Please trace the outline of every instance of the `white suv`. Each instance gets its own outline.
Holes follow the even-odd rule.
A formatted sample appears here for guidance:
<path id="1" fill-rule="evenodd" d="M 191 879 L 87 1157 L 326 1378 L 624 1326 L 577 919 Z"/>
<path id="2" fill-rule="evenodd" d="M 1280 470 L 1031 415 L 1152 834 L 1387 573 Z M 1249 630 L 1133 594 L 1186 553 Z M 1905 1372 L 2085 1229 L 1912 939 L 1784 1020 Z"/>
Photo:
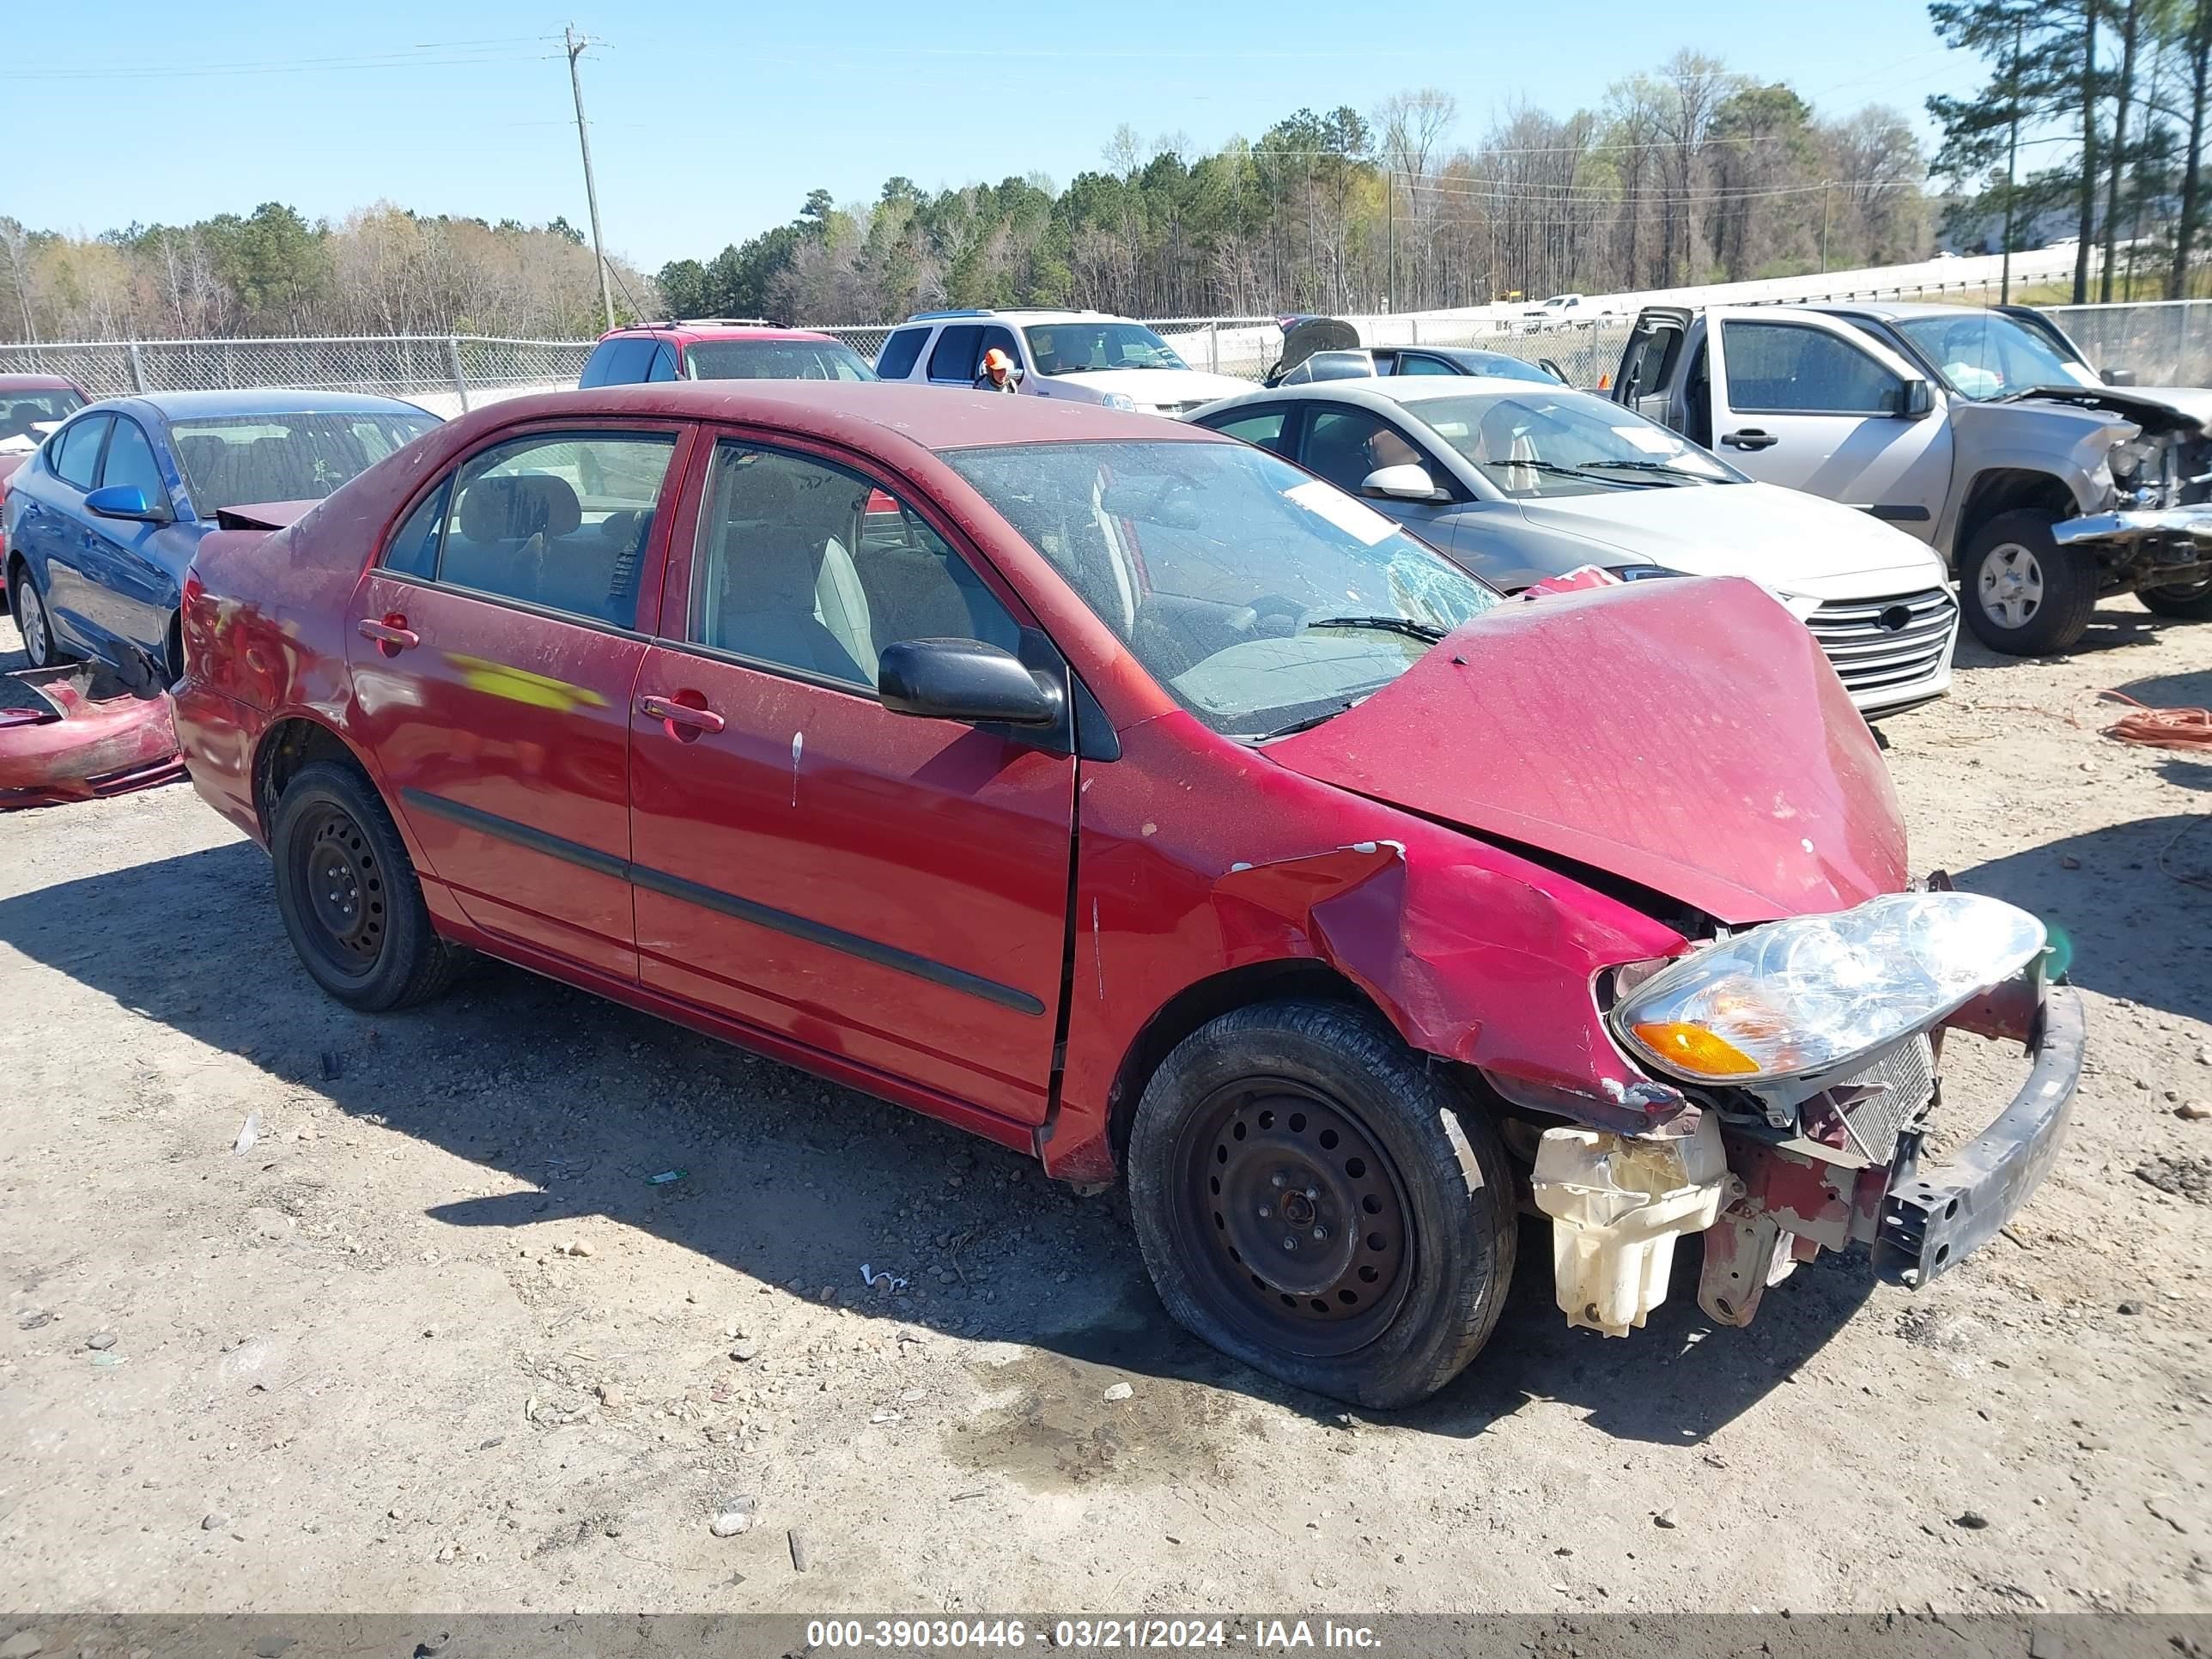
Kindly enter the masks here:
<path id="1" fill-rule="evenodd" d="M 1093 311 L 963 309 L 916 313 L 888 337 L 874 365 L 880 380 L 966 387 L 980 377 L 984 354 L 994 347 L 1007 352 L 1021 372 L 1022 394 L 1066 398 L 1176 417 L 1207 403 L 1251 390 L 1251 382 L 1191 369 L 1166 342 L 1143 324 Z"/>

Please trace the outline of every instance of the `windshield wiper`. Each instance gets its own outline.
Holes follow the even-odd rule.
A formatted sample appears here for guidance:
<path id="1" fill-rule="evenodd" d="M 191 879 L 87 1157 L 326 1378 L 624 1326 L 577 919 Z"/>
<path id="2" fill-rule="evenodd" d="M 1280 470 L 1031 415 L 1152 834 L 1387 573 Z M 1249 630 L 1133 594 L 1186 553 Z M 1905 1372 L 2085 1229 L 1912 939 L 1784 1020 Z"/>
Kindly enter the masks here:
<path id="1" fill-rule="evenodd" d="M 1613 478 L 1577 467 L 1540 459 L 1508 458 L 1501 459 L 1486 459 L 1477 464 L 1487 467 L 1508 467 L 1526 468 L 1556 476 L 1574 478 L 1617 487 L 1664 487 L 1654 480 Z"/>
<path id="2" fill-rule="evenodd" d="M 1589 468 L 1601 467 L 1653 472 L 1682 478 L 1701 483 L 1724 482 L 1705 474 L 1664 461 L 1638 459 L 1595 459 L 1583 464 Z"/>
<path id="3" fill-rule="evenodd" d="M 1396 616 L 1336 616 L 1301 623 L 1302 630 L 1327 628 L 1362 629 L 1402 634 L 1431 643 L 1443 640 L 1447 630 L 1410 618 Z"/>
<path id="4" fill-rule="evenodd" d="M 1357 699 L 1345 702 L 1329 708 L 1320 713 L 1290 722 L 1281 726 L 1242 741 L 1258 744 L 1296 734 L 1318 726 L 1349 710 L 1357 705 Z"/>

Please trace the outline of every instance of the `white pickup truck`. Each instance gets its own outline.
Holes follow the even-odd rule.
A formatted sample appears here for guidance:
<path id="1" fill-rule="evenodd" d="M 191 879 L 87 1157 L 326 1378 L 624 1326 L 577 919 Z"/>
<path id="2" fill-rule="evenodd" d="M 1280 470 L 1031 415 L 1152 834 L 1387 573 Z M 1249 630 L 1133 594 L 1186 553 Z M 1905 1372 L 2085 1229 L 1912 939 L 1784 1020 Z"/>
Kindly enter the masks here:
<path id="1" fill-rule="evenodd" d="M 1856 506 L 1931 544 L 1957 574 L 1965 622 L 1986 646 L 2014 655 L 2063 652 L 2081 639 L 2099 598 L 2133 592 L 2154 615 L 2198 621 L 2212 615 L 2212 390 L 2134 387 L 2121 371 L 2100 377 L 2057 326 L 2032 309 L 1895 303 L 1644 309 L 1609 389 L 1612 398 L 1715 450 L 1752 477 Z"/>

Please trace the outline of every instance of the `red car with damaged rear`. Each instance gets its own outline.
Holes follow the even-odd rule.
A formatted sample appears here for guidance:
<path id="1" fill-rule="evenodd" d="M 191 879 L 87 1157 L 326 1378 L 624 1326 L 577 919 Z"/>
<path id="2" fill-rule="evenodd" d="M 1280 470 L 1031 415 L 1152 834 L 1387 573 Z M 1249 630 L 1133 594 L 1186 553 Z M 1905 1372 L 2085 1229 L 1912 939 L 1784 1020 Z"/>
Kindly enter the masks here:
<path id="1" fill-rule="evenodd" d="M 1875 741 L 1808 635 L 1753 584 L 1695 578 L 1508 601 L 1330 485 L 1208 430 L 1090 406 L 892 386 L 761 383 L 608 387 L 496 404 L 422 437 L 276 532 L 221 532 L 204 543 L 187 587 L 179 726 L 196 787 L 273 854 L 282 918 L 310 975 L 343 1002 L 378 1012 L 428 997 L 472 947 L 973 1129 L 1085 1188 L 1126 1179 L 1141 1251 L 1170 1315 L 1227 1352 L 1291 1382 L 1375 1407 L 1413 1401 L 1449 1382 L 1490 1335 L 1515 1266 L 1517 1209 L 1551 1216 L 1559 1303 L 1572 1324 L 1621 1335 L 1664 1297 L 1676 1239 L 1705 1234 L 1701 1304 L 1739 1325 L 1795 1261 L 1863 1241 L 1881 1269 L 1923 1283 L 1993 1233 L 2038 1182 L 2059 1145 L 2081 1059 L 2077 1000 L 2046 978 L 2041 926 L 2007 904 L 1910 880 L 1899 811 Z M 1920 1160 L 1943 1034 L 1954 1027 L 2020 1040 L 2033 1058 L 2019 1095 L 1944 1164 Z"/>

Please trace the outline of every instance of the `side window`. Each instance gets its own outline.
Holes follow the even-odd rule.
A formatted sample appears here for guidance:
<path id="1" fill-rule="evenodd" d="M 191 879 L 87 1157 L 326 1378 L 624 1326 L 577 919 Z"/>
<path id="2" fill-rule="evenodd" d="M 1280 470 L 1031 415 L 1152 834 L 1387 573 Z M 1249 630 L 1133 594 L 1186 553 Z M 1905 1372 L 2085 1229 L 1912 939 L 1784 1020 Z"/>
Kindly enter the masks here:
<path id="1" fill-rule="evenodd" d="M 726 441 L 718 445 L 699 524 L 689 637 L 696 643 L 872 693 L 881 647 L 907 638 L 969 637 L 1018 650 L 1020 627 L 968 564 L 908 507 L 860 475 L 818 460 Z"/>
<path id="2" fill-rule="evenodd" d="M 648 371 L 645 378 L 651 382 L 673 381 L 678 378 L 675 349 L 667 341 L 656 341 Z"/>
<path id="3" fill-rule="evenodd" d="M 1624 395 L 1632 399 L 1659 395 L 1663 390 L 1684 337 L 1683 331 L 1671 326 L 1659 326 L 1639 331 L 1632 342 L 1632 356 L 1623 378 L 1627 381 Z"/>
<path id="4" fill-rule="evenodd" d="M 1401 356 L 1398 373 L 1403 375 L 1453 375 L 1457 372 L 1451 365 L 1437 358 L 1424 355 L 1410 355 Z"/>
<path id="5" fill-rule="evenodd" d="M 52 447 L 52 466 L 58 477 L 82 491 L 93 488 L 102 445 L 112 418 L 103 414 L 78 420 L 61 433 Z"/>
<path id="6" fill-rule="evenodd" d="M 640 568 L 661 488 L 673 451 L 674 435 L 558 434 L 520 439 L 481 453 L 464 463 L 453 481 L 452 506 L 445 516 L 435 576 L 441 582 L 546 607 L 623 628 L 634 627 Z"/>
<path id="7" fill-rule="evenodd" d="M 883 380 L 903 380 L 910 374 L 930 331 L 927 327 L 898 329 L 889 337 L 880 352 L 875 366 L 876 372 Z"/>
<path id="8" fill-rule="evenodd" d="M 102 487 L 137 486 L 149 506 L 167 509 L 170 499 L 149 441 L 136 420 L 118 416 L 100 475 Z"/>
<path id="9" fill-rule="evenodd" d="M 450 477 L 439 484 L 415 509 L 388 543 L 381 562 L 384 569 L 429 580 L 435 576 L 439 546 L 451 482 Z"/>
<path id="10" fill-rule="evenodd" d="M 1229 420 L 1209 422 L 1213 430 L 1272 451 L 1288 459 L 1285 433 L 1291 405 L 1277 404 Z"/>
<path id="11" fill-rule="evenodd" d="M 1803 325 L 1728 320 L 1722 324 L 1728 407 L 1740 412 L 1783 413 L 1787 412 L 1879 415 L 1895 413 L 1900 406 L 1901 386 L 1899 378 L 1844 339 Z"/>
<path id="12" fill-rule="evenodd" d="M 993 325 L 984 328 L 976 346 L 975 366 L 970 376 L 971 380 L 982 373 L 982 358 L 990 350 L 995 348 L 1005 351 L 1018 368 L 1021 362 L 1021 352 L 1012 331 L 1003 326 Z"/>
<path id="13" fill-rule="evenodd" d="M 656 342 L 649 337 L 622 336 L 602 342 L 588 360 L 579 382 L 580 388 L 641 382 L 647 380 Z"/>
<path id="14" fill-rule="evenodd" d="M 974 381 L 981 353 L 981 340 L 983 330 L 980 325 L 951 325 L 942 330 L 928 361 L 928 376 L 933 381 L 954 382 L 965 386 Z"/>
<path id="15" fill-rule="evenodd" d="M 1308 422 L 1301 460 L 1304 467 L 1348 493 L 1357 495 L 1367 475 L 1382 467 L 1407 464 L 1429 465 L 1422 452 L 1380 418 L 1362 410 L 1326 408 L 1316 410 Z"/>

